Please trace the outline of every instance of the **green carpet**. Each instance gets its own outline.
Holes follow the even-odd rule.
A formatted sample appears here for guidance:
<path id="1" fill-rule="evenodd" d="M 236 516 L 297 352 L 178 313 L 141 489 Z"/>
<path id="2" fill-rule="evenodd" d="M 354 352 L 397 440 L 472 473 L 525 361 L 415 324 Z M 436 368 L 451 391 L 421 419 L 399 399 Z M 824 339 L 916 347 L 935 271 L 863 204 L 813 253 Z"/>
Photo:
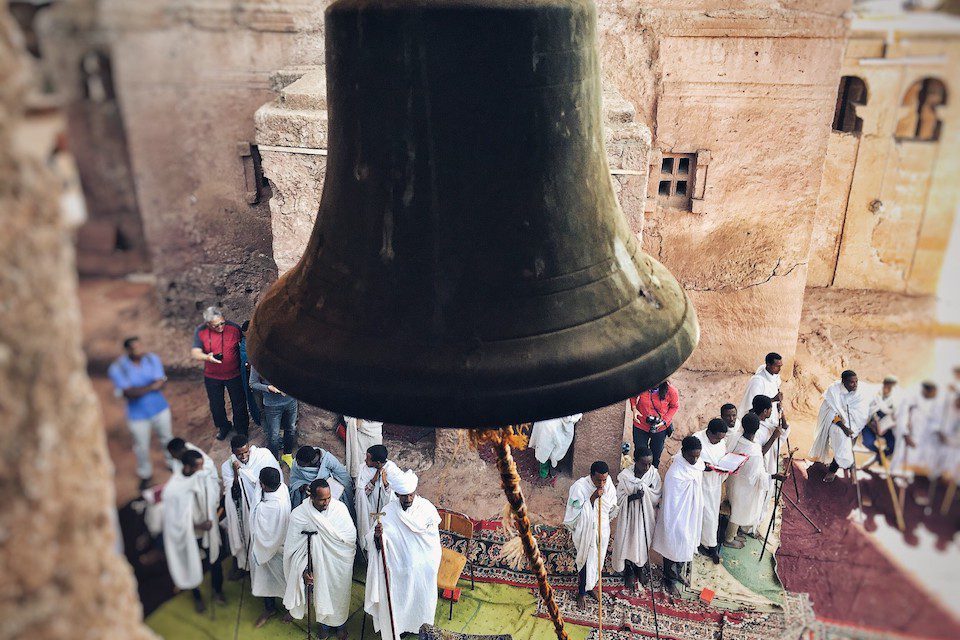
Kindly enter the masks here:
<path id="1" fill-rule="evenodd" d="M 237 639 L 248 640 L 264 639 L 281 640 L 306 638 L 306 631 L 302 621 L 286 624 L 278 616 L 258 630 L 252 626 L 262 611 L 262 601 L 250 596 L 248 583 L 244 582 L 243 606 L 237 623 L 241 589 L 241 582 L 227 582 L 225 586 L 228 606 L 215 608 L 215 620 L 211 620 L 209 608 L 203 616 L 195 613 L 190 593 L 181 593 L 163 605 L 146 619 L 148 626 L 166 640 L 232 640 L 238 627 Z M 492 634 L 509 633 L 519 640 L 550 640 L 556 637 L 549 621 L 533 617 L 537 598 L 528 590 L 499 584 L 477 583 L 475 590 L 470 590 L 469 581 L 461 581 L 462 599 L 453 606 L 453 619 L 448 621 L 449 601 L 439 600 L 434 623 L 441 627 L 458 632 L 476 634 Z M 348 627 L 351 639 L 360 640 L 364 587 L 355 574 Z M 571 640 L 585 640 L 589 628 L 567 624 L 567 630 Z M 366 638 L 373 640 L 378 637 L 368 616 Z M 205 596 L 209 594 L 208 582 L 202 589 Z"/>

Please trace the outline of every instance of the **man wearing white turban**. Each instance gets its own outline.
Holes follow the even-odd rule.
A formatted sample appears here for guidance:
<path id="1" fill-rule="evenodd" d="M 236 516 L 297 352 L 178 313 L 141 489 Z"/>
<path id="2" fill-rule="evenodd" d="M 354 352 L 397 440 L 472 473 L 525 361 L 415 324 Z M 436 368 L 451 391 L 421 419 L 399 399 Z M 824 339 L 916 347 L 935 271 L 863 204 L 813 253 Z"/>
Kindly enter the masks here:
<path id="1" fill-rule="evenodd" d="M 387 504 L 381 519 L 367 535 L 367 548 L 372 552 L 368 562 L 365 601 L 365 611 L 372 616 L 375 628 L 383 638 L 399 638 L 402 633 L 416 633 L 423 623 L 433 624 L 438 597 L 437 578 L 441 560 L 441 549 L 438 525 L 441 520 L 435 507 L 426 499 L 416 494 L 418 478 L 411 469 L 390 480 L 397 499 Z"/>

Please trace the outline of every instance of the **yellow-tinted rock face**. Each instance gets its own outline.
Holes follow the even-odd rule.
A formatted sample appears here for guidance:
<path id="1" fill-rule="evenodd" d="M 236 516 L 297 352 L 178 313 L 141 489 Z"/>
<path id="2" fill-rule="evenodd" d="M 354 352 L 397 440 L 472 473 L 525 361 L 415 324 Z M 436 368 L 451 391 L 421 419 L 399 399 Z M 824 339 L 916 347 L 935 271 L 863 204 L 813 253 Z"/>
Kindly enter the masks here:
<path id="1" fill-rule="evenodd" d="M 817 216 L 819 234 L 810 254 L 810 285 L 931 295 L 936 293 L 958 198 L 957 174 L 960 169 L 958 111 L 954 94 L 960 87 L 960 20 L 943 14 L 904 14 L 891 19 L 867 17 L 855 19 L 840 75 L 861 79 L 866 87 L 865 101 L 853 107 L 862 123 L 858 132 L 833 131 L 825 163 Z"/>

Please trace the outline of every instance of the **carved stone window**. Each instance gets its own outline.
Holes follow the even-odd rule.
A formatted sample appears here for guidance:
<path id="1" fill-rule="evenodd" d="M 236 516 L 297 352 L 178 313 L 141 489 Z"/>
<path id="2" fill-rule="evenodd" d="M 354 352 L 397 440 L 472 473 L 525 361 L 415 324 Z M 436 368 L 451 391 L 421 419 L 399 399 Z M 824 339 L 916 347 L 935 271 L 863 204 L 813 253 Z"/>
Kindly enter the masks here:
<path id="1" fill-rule="evenodd" d="M 861 78 L 854 76 L 843 76 L 840 82 L 833 124 L 833 131 L 858 134 L 862 131 L 863 120 L 856 113 L 856 106 L 866 105 L 868 97 L 866 84 Z"/>
<path id="2" fill-rule="evenodd" d="M 698 150 L 694 153 L 663 152 L 654 148 L 650 155 L 649 175 L 647 189 L 645 211 L 652 212 L 660 208 L 699 213 L 704 213 L 708 166 L 711 160 L 711 151 L 702 149 Z"/>
<path id="3" fill-rule="evenodd" d="M 923 78 L 913 83 L 904 95 L 901 108 L 901 115 L 896 128 L 896 138 L 902 140 L 925 141 L 937 141 L 940 136 L 942 122 L 938 115 L 938 109 L 947 103 L 947 91 L 943 82 L 935 78 Z"/>
<path id="4" fill-rule="evenodd" d="M 657 196 L 664 206 L 690 211 L 697 155 L 694 153 L 686 154 L 664 153 L 661 158 L 657 176 Z"/>

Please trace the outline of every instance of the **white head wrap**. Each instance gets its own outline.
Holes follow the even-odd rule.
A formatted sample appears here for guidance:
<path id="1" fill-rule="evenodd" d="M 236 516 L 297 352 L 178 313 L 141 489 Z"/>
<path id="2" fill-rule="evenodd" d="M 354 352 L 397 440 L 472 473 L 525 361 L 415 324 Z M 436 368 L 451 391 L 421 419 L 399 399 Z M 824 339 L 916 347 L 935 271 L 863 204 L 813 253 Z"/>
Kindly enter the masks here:
<path id="1" fill-rule="evenodd" d="M 391 481 L 391 487 L 397 495 L 409 495 L 416 491 L 418 484 L 418 477 L 413 470 L 408 469 L 405 473 L 400 474 Z"/>

